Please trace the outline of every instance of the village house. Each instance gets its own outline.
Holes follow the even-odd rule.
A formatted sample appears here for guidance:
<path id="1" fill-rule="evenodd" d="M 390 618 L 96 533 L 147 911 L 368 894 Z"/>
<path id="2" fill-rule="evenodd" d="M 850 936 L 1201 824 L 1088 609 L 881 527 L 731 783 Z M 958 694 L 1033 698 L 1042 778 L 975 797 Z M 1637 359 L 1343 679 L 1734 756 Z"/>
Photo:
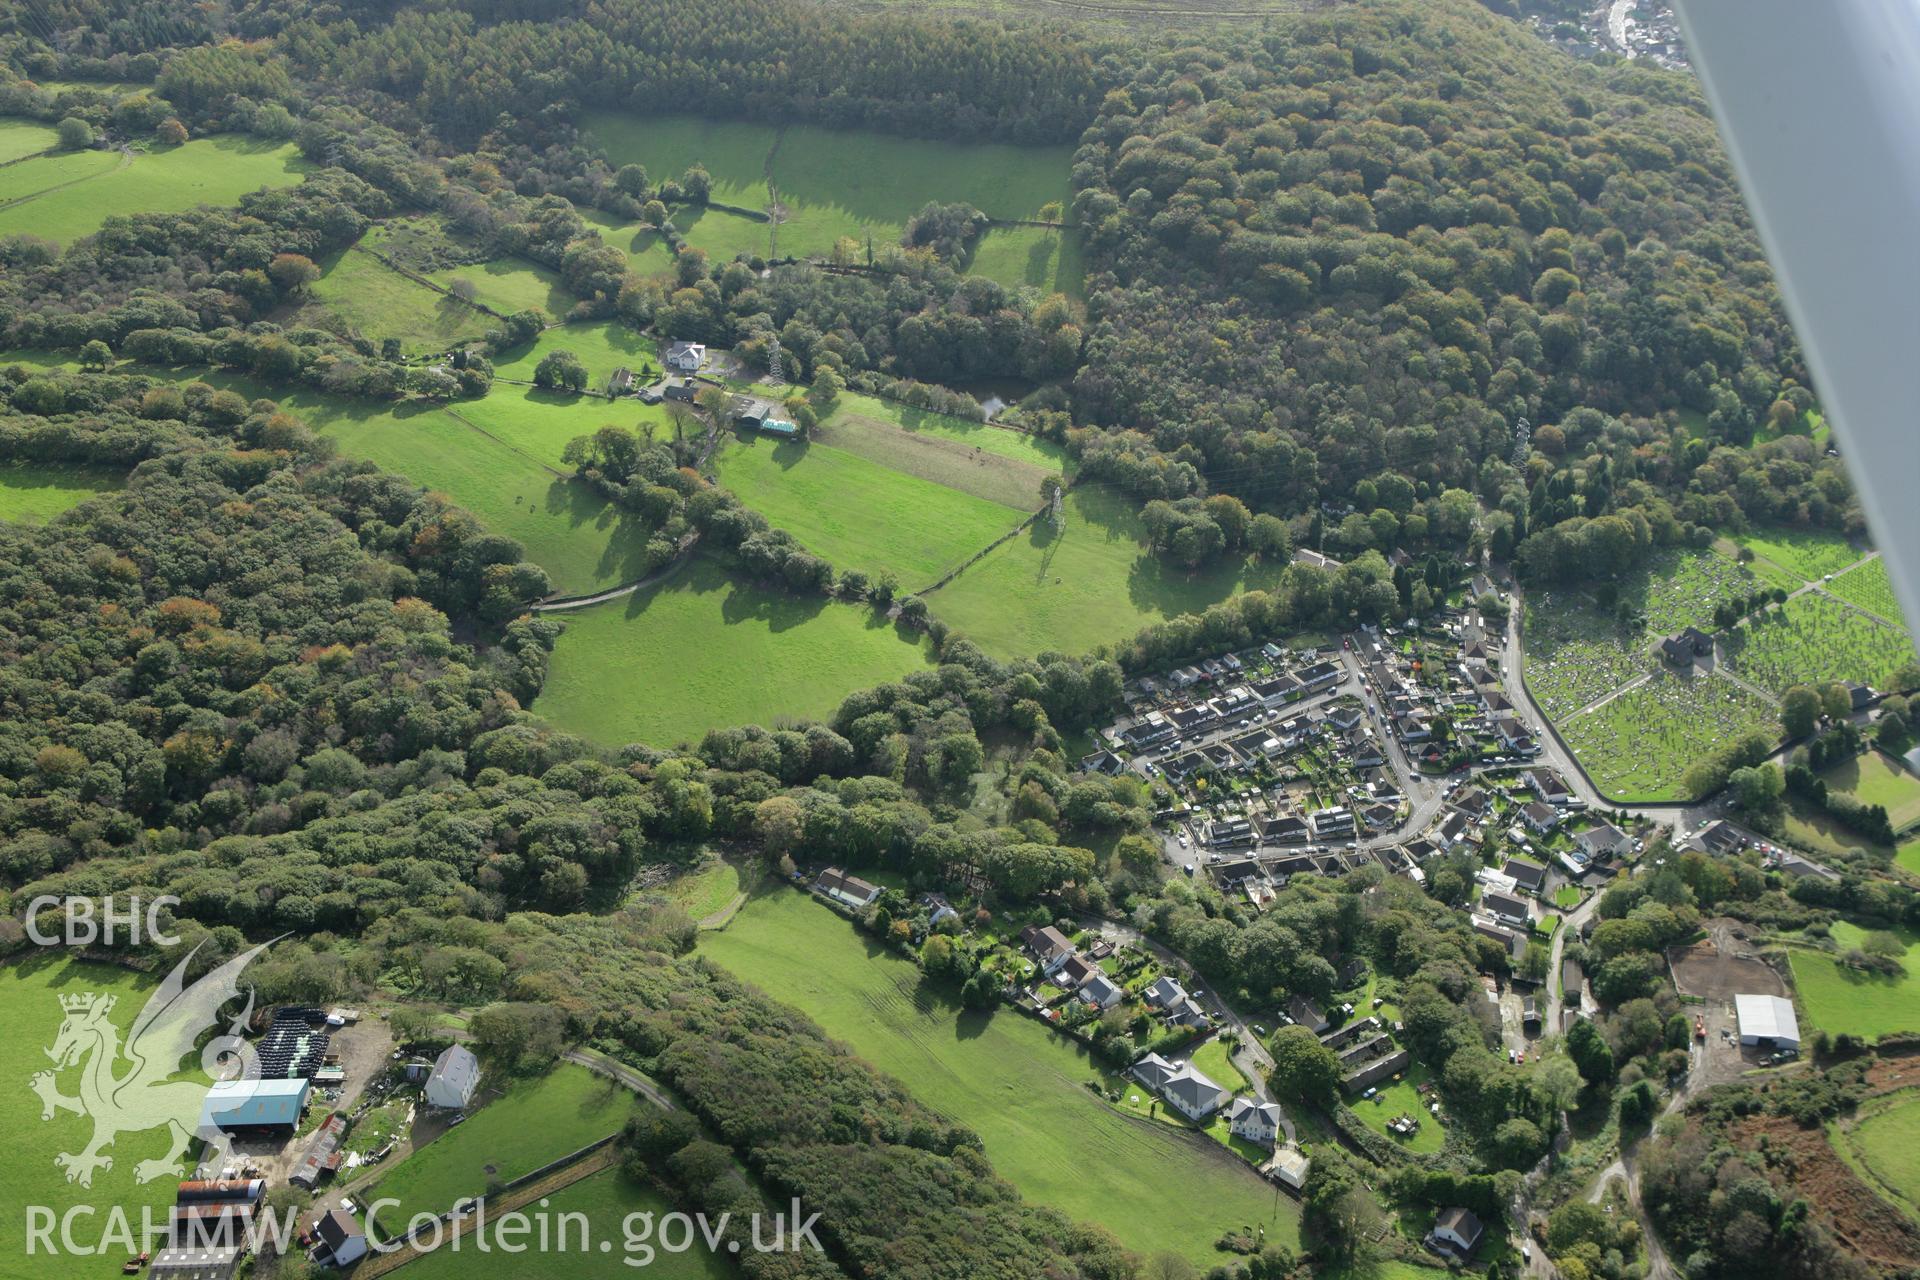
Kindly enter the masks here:
<path id="1" fill-rule="evenodd" d="M 1457 845 L 1470 838 L 1472 831 L 1472 824 L 1466 815 L 1458 812 L 1450 812 L 1432 832 L 1433 842 L 1442 849 L 1450 851 Z"/>
<path id="2" fill-rule="evenodd" d="M 368 1241 L 364 1231 L 355 1219 L 340 1209 L 334 1209 L 318 1219 L 314 1225 L 313 1233 L 316 1243 L 310 1258 L 317 1264 L 343 1268 L 353 1265 L 368 1252 Z"/>
<path id="3" fill-rule="evenodd" d="M 1316 811 L 1308 816 L 1316 838 L 1323 841 L 1350 837 L 1356 833 L 1355 819 L 1351 811 L 1343 807 L 1336 806 Z"/>
<path id="4" fill-rule="evenodd" d="M 1560 823 L 1564 817 L 1560 810 L 1535 800 L 1520 808 L 1520 816 L 1527 827 L 1536 833 L 1544 835 Z"/>
<path id="5" fill-rule="evenodd" d="M 1736 852 L 1745 847 L 1747 841 L 1737 828 L 1724 820 L 1715 820 L 1702 827 L 1689 841 L 1689 845 L 1698 851 L 1713 855 L 1726 855 Z"/>
<path id="6" fill-rule="evenodd" d="M 696 374 L 706 361 L 707 349 L 704 344 L 681 341 L 671 341 L 663 352 L 663 363 L 669 370 L 686 374 Z"/>
<path id="7" fill-rule="evenodd" d="M 1054 969 L 1050 976 L 1055 984 L 1066 990 L 1074 990 L 1102 972 L 1098 965 L 1079 954 L 1071 954 Z"/>
<path id="8" fill-rule="evenodd" d="M 1480 906 L 1498 922 L 1514 928 L 1530 928 L 1531 912 L 1526 902 L 1518 898 L 1495 892 L 1489 892 L 1482 895 Z"/>
<path id="9" fill-rule="evenodd" d="M 1477 914 L 1470 917 L 1470 922 L 1477 933 L 1497 943 L 1513 958 L 1517 959 L 1526 952 L 1527 938 L 1517 931 L 1499 923 L 1490 916 Z"/>
<path id="10" fill-rule="evenodd" d="M 921 904 L 929 911 L 928 926 L 936 929 L 944 922 L 950 920 L 958 921 L 959 914 L 941 893 L 928 893 L 922 897 Z"/>
<path id="11" fill-rule="evenodd" d="M 1020 935 L 1023 944 L 1040 965 L 1042 973 L 1050 977 L 1076 953 L 1076 946 L 1055 926 L 1028 926 Z"/>
<path id="12" fill-rule="evenodd" d="M 1520 859 L 1509 859 L 1502 868 L 1502 872 L 1513 884 L 1517 890 L 1532 895 L 1537 895 L 1543 887 L 1546 873 L 1546 867 Z"/>
<path id="13" fill-rule="evenodd" d="M 1323 1010 L 1311 999 L 1303 995 L 1296 994 L 1290 998 L 1285 1010 L 1295 1024 L 1305 1027 L 1317 1036 L 1326 1031 L 1329 1025 L 1328 1020 Z"/>
<path id="14" fill-rule="evenodd" d="M 1477 787 L 1464 787 L 1455 793 L 1449 802 L 1452 807 L 1472 818 L 1477 819 L 1485 815 L 1491 800 L 1485 791 Z"/>
<path id="15" fill-rule="evenodd" d="M 1233 1135 L 1269 1147 L 1274 1146 L 1280 1131 L 1281 1111 L 1277 1104 L 1240 1097 L 1234 1101 L 1228 1112 L 1229 1130 Z"/>
<path id="16" fill-rule="evenodd" d="M 469 1103 L 478 1085 L 481 1074 L 477 1058 L 471 1051 L 455 1044 L 447 1048 L 439 1055 L 424 1086 L 424 1099 L 431 1106 L 456 1110 L 464 1109 Z"/>
<path id="17" fill-rule="evenodd" d="M 1436 1219 L 1429 1240 L 1453 1252 L 1464 1262 L 1477 1248 L 1484 1234 L 1483 1224 L 1469 1209 L 1456 1206 L 1443 1210 Z"/>
<path id="18" fill-rule="evenodd" d="M 1609 823 L 1603 821 L 1586 830 L 1575 833 L 1573 840 L 1591 860 L 1627 853 L 1632 847 L 1632 840 L 1625 832 Z"/>
<path id="19" fill-rule="evenodd" d="M 1112 981 L 1101 971 L 1097 970 L 1079 987 L 1078 998 L 1097 1009 L 1104 1010 L 1111 1008 L 1121 1002 L 1125 995 L 1124 990 Z"/>
<path id="20" fill-rule="evenodd" d="M 1168 1104 L 1192 1121 L 1202 1122 L 1228 1102 L 1231 1094 L 1194 1068 L 1189 1062 L 1172 1063 L 1156 1054 L 1149 1054 L 1132 1067 L 1134 1077 L 1161 1096 Z"/>
<path id="21" fill-rule="evenodd" d="M 1556 772 L 1546 767 L 1536 767 L 1523 774 L 1521 778 L 1540 801 L 1554 805 L 1565 805 L 1573 796 L 1572 791 Z"/>

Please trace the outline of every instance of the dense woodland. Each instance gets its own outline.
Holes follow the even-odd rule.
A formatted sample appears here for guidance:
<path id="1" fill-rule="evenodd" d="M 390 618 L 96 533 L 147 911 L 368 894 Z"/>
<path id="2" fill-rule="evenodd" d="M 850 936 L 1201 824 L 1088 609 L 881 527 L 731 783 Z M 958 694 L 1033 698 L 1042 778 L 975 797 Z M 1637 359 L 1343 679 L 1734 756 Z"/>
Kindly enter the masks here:
<path id="1" fill-rule="evenodd" d="M 1679 1014 L 1658 956 L 1710 911 L 1784 921 L 1842 909 L 1912 925 L 1920 907 L 1866 863 L 1787 889 L 1754 866 L 1685 856 L 1604 900 L 1592 939 L 1574 945 L 1607 1009 L 1557 1056 L 1514 1071 L 1500 1057 L 1478 975 L 1517 965 L 1463 922 L 1472 866 L 1436 859 L 1428 892 L 1372 874 L 1296 880 L 1264 914 L 1163 872 L 1141 785 L 1075 774 L 1067 740 L 1113 713 L 1124 677 L 1280 634 L 1425 612 L 1454 553 L 1487 547 L 1543 582 L 1615 577 L 1653 550 L 1762 520 L 1858 531 L 1861 517 L 1842 469 L 1798 432 L 1816 401 L 1702 102 L 1689 81 L 1624 65 L 1574 65 L 1472 3 L 1339 4 L 1220 41 L 1097 38 L 1071 28 L 835 13 L 793 0 L 146 5 L 0 3 L 1 111 L 126 139 L 178 129 L 293 140 L 316 169 L 296 188 L 244 196 L 234 208 L 116 218 L 76 243 L 0 239 L 0 340 L 91 366 L 0 376 L 0 458 L 129 469 L 129 485 L 39 529 L 0 523 L 0 896 L 171 892 L 206 965 L 276 933 L 299 935 L 255 970 L 265 1000 L 344 998 L 397 971 L 423 996 L 481 1006 L 474 1037 L 502 1068 L 537 1070 L 570 1041 L 595 1040 L 671 1083 L 705 1128 L 658 1120 L 627 1135 L 631 1158 L 709 1211 L 795 1193 L 825 1213 L 828 1259 L 753 1258 L 753 1276 L 1130 1277 L 1147 1273 L 1103 1232 L 1021 1203 L 963 1127 L 933 1114 L 787 1011 L 689 956 L 693 925 L 659 898 L 627 896 L 637 871 L 687 864 L 709 840 L 758 857 L 889 868 L 918 889 L 972 885 L 992 910 L 1038 921 L 1092 911 L 1124 916 L 1243 1000 L 1335 995 L 1334 957 L 1368 962 L 1469 1136 L 1421 1165 L 1355 1122 L 1317 1164 L 1306 1200 L 1307 1246 L 1322 1263 L 1365 1252 L 1374 1185 L 1424 1204 L 1469 1203 L 1494 1222 L 1568 1108 L 1617 1106 L 1623 1126 L 1649 1123 Z M 1109 653 L 998 663 L 929 620 L 937 666 L 849 698 L 828 723 L 718 730 L 696 745 L 595 749 L 528 714 L 562 623 L 522 612 L 551 585 L 518 545 L 403 479 L 346 461 L 266 395 L 305 386 L 376 402 L 484 395 L 488 359 L 426 370 L 350 331 L 276 323 L 375 218 L 432 210 L 484 252 L 518 254 L 557 271 L 583 317 L 615 318 L 763 358 L 773 338 L 817 398 L 845 386 L 937 401 L 935 384 L 1014 376 L 1038 384 L 1025 418 L 1141 503 L 1154 550 L 1181 564 L 1316 545 L 1347 560 L 1150 629 Z M 930 206 L 871 270 L 680 256 L 670 281 L 639 280 L 579 214 L 700 203 L 700 176 L 623 173 L 582 138 L 577 116 L 592 106 L 855 125 L 920 136 L 1077 144 L 1070 215 L 1087 239 L 1085 304 L 957 273 L 973 211 Z M 1746 1100 L 1663 1134 L 1647 1164 L 1647 1199 L 1698 1275 L 1733 1275 L 1758 1250 L 1805 1274 L 1848 1274 L 1780 1172 L 1728 1154 L 1719 1139 Z M 840 574 L 688 468 L 686 450 L 603 431 L 567 456 L 599 491 L 650 521 L 659 563 L 693 533 L 762 582 L 893 605 L 893 585 Z M 1574 1209 L 1554 1216 L 1554 1253 L 1608 1278 L 1629 1274 L 1632 1239 Z M 1312 1106 L 1333 1088 L 1325 1049 L 1282 1036 L 1276 1089 Z M 1010 756 L 998 818 L 982 818 L 972 788 L 992 750 Z M 1133 1028 L 1099 1025 L 1095 1048 L 1116 1062 L 1145 1047 Z M 1295 1269 L 1279 1248 L 1221 1266 L 1256 1280 Z M 540 316 L 502 317 L 493 354 L 528 341 Z M 121 80 L 150 91 L 38 87 L 37 80 Z M 147 378 L 137 366 L 181 367 L 205 381 Z M 18 921 L 0 918 L 0 953 L 22 945 Z"/>

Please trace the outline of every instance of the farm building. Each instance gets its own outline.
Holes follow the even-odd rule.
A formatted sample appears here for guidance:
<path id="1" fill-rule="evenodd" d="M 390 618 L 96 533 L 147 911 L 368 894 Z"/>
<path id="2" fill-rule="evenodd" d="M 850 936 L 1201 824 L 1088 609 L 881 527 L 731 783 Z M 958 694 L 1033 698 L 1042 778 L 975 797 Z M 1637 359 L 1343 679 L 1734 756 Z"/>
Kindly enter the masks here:
<path id="1" fill-rule="evenodd" d="M 1311 1166 L 1310 1160 L 1296 1148 L 1290 1147 L 1278 1150 L 1266 1168 L 1272 1178 L 1296 1190 L 1302 1190 Z"/>
<path id="2" fill-rule="evenodd" d="M 1477 1216 L 1468 1209 L 1456 1206 L 1445 1209 L 1437 1216 L 1431 1235 L 1433 1241 L 1454 1251 L 1463 1259 L 1472 1254 L 1482 1239 L 1484 1228 Z"/>
<path id="3" fill-rule="evenodd" d="M 293 1128 L 299 1123 L 312 1083 L 304 1078 L 220 1081 L 211 1086 L 204 1102 L 200 1122 L 200 1131 L 262 1128 Z"/>
<path id="4" fill-rule="evenodd" d="M 690 404 L 694 402 L 699 386 L 692 377 L 684 377 L 677 379 L 669 379 L 664 383 L 661 394 L 666 401 Z"/>
<path id="5" fill-rule="evenodd" d="M 786 438 L 800 438 L 802 432 L 797 424 L 789 420 L 769 415 L 759 422 L 758 429 L 761 433 Z"/>
<path id="6" fill-rule="evenodd" d="M 1592 858 L 1598 858 L 1625 852 L 1632 847 L 1632 841 L 1623 831 L 1609 823 L 1602 822 L 1590 829 L 1576 833 L 1573 840 Z"/>
<path id="7" fill-rule="evenodd" d="M 479 1083 L 480 1071 L 477 1059 L 471 1051 L 455 1044 L 440 1054 L 424 1087 L 424 1095 L 428 1105 L 453 1109 L 463 1109 L 468 1105 Z"/>
<path id="8" fill-rule="evenodd" d="M 155 1253 L 148 1274 L 155 1280 L 228 1280 L 237 1275 L 241 1264 L 247 1255 L 247 1249 L 240 1244 L 199 1247 L 176 1246 L 171 1244 Z"/>
<path id="9" fill-rule="evenodd" d="M 1735 1005 L 1741 1045 L 1763 1048 L 1799 1048 L 1800 1040 L 1797 1018 L 1791 1002 L 1778 996 L 1751 994 L 1735 994 Z"/>
<path id="10" fill-rule="evenodd" d="M 368 1252 L 368 1241 L 364 1231 L 354 1219 L 343 1211 L 335 1209 L 315 1221 L 313 1233 L 317 1242 L 311 1257 L 315 1263 L 344 1268 L 359 1260 Z"/>
<path id="11" fill-rule="evenodd" d="M 705 362 L 708 348 L 703 344 L 681 341 L 673 341 L 668 344 L 663 355 L 663 362 L 669 370 L 687 374 L 697 373 Z"/>
<path id="12" fill-rule="evenodd" d="M 855 910 L 862 910 L 871 905 L 881 895 L 880 887 L 851 875 L 836 867 L 827 867 L 817 878 L 812 887 L 815 893 Z"/>
<path id="13" fill-rule="evenodd" d="M 312 1190 L 316 1189 L 323 1175 L 337 1172 L 341 1160 L 340 1149 L 347 1135 L 348 1127 L 346 1118 L 337 1112 L 327 1119 L 315 1134 L 307 1149 L 288 1177 L 290 1183 Z"/>

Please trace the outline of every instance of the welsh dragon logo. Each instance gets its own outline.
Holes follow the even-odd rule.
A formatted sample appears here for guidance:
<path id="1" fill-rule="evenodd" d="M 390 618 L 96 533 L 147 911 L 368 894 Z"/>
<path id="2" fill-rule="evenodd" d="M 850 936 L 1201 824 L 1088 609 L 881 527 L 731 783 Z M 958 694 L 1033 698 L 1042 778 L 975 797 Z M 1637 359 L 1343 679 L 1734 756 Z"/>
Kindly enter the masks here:
<path id="1" fill-rule="evenodd" d="M 111 1016 L 116 997 L 86 993 L 60 996 L 64 1017 L 54 1044 L 45 1051 L 55 1067 L 35 1074 L 30 1085 L 41 1100 L 43 1122 L 62 1110 L 93 1119 L 93 1138 L 81 1152 L 57 1154 L 54 1161 L 70 1182 L 89 1188 L 96 1170 L 112 1170 L 114 1158 L 101 1153 L 120 1136 L 165 1128 L 171 1136 L 167 1154 L 135 1166 L 139 1183 L 176 1175 L 195 1137 L 206 1140 L 224 1156 L 228 1139 L 218 1128 L 200 1126 L 207 1084 L 183 1076 L 182 1063 L 195 1052 L 203 1033 L 217 1026 L 221 1009 L 240 994 L 239 975 L 269 943 L 263 943 L 229 960 L 189 986 L 184 976 L 198 946 L 183 959 L 151 996 L 127 1032 L 124 1045 Z M 199 1048 L 200 1065 L 207 1079 L 259 1078 L 258 1060 L 240 1033 L 254 1005 L 250 988 L 246 1006 L 222 1033 Z M 79 1069 L 78 1097 L 59 1093 L 58 1074 L 74 1068 Z"/>

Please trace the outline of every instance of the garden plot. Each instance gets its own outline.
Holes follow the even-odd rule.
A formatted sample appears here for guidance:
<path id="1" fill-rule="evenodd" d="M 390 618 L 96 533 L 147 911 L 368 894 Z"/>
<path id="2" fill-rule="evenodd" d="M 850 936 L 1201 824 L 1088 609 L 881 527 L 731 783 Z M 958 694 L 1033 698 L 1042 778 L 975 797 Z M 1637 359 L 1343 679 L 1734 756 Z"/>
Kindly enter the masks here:
<path id="1" fill-rule="evenodd" d="M 1903 665 L 1914 660 L 1913 642 L 1907 633 L 1880 622 L 1819 591 L 1803 593 L 1753 619 L 1722 641 L 1733 669 L 1776 694 L 1793 685 L 1855 680 L 1878 686 Z"/>
<path id="2" fill-rule="evenodd" d="M 1560 732 L 1604 794 L 1613 800 L 1662 801 L 1688 799 L 1679 788 L 1687 768 L 1722 743 L 1754 729 L 1772 730 L 1778 714 L 1772 704 L 1736 682 L 1718 675 L 1661 673 L 1558 725 Z"/>

